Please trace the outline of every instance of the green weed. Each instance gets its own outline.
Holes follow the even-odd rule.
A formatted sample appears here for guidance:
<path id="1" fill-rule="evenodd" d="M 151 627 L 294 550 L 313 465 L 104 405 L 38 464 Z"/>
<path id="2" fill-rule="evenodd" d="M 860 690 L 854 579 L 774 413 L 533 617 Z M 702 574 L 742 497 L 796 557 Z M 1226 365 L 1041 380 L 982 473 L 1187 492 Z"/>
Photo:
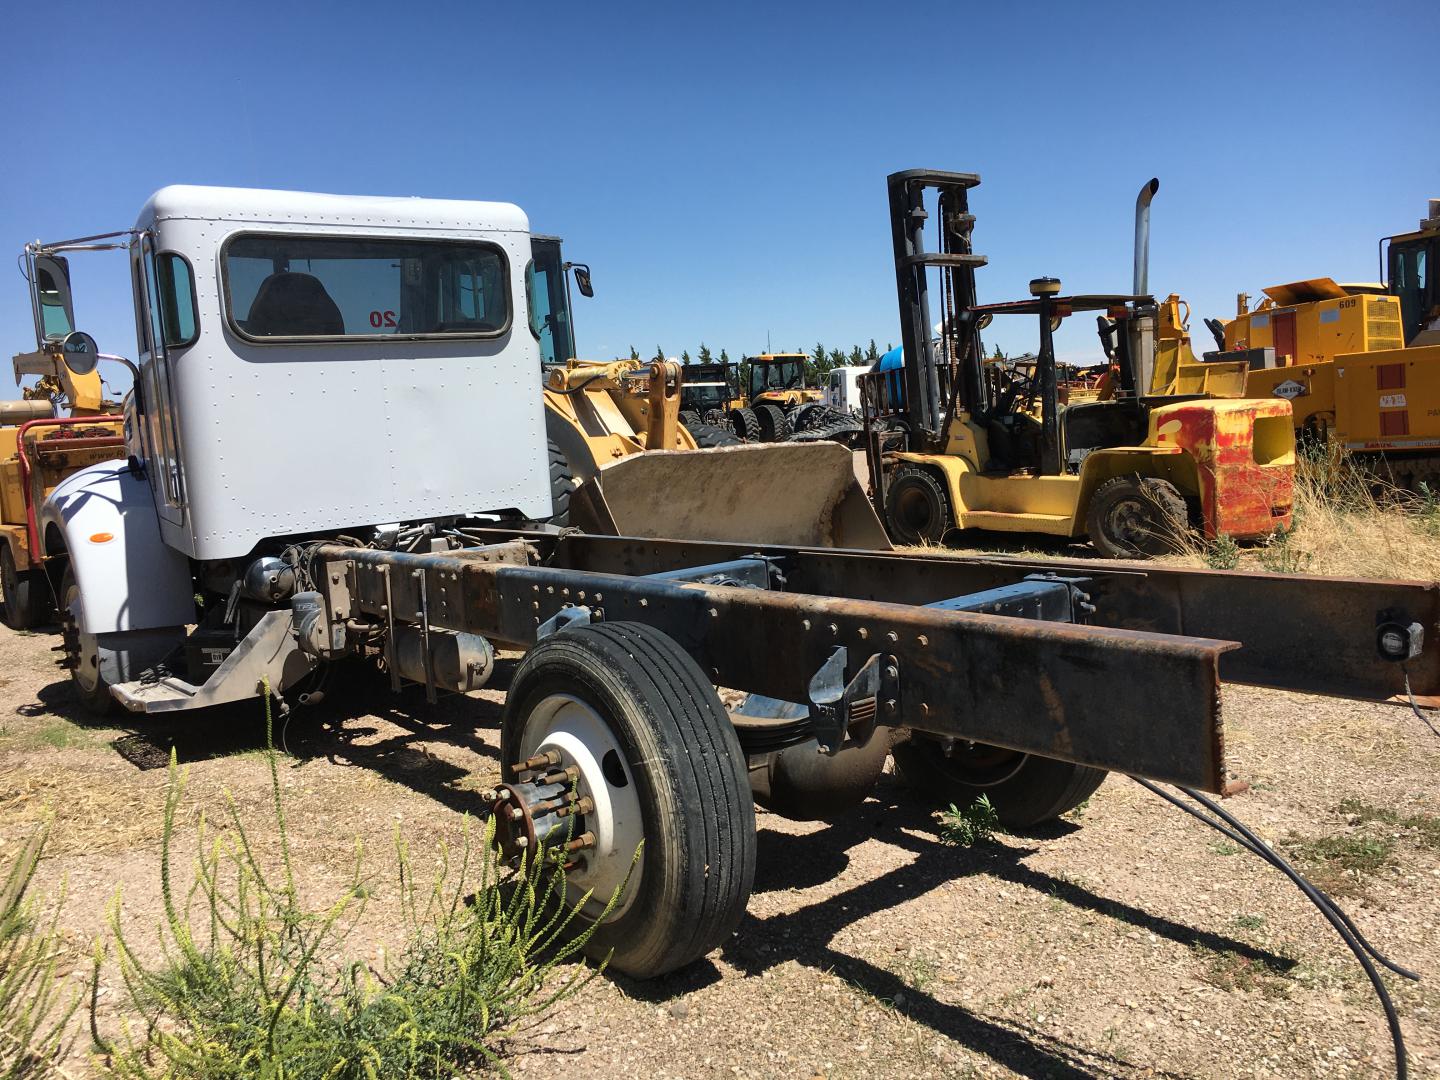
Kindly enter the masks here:
<path id="1" fill-rule="evenodd" d="M 80 994 L 70 992 L 62 985 L 57 968 L 63 948 L 54 913 L 42 923 L 36 899 L 29 895 L 33 876 L 48 837 L 48 824 L 36 830 L 5 871 L 0 887 L 0 1076 L 7 1080 L 34 1080 L 54 1074 L 56 1062 L 64 1056 L 71 1042 L 70 1022 L 80 1003 Z M 61 904 L 53 905 L 57 914 Z"/>
<path id="2" fill-rule="evenodd" d="M 1218 570 L 1232 570 L 1238 567 L 1240 560 L 1240 549 L 1234 538 L 1222 533 L 1213 541 L 1206 545 L 1204 552 L 1205 563 L 1211 568 Z"/>
<path id="3" fill-rule="evenodd" d="M 987 796 L 983 795 L 963 811 L 951 803 L 948 809 L 938 813 L 940 838 L 952 846 L 971 847 L 991 842 L 996 832 L 1001 831 L 998 815 Z"/>
<path id="4" fill-rule="evenodd" d="M 512 875 L 501 866 L 492 846 L 493 821 L 476 831 L 468 823 L 456 851 L 442 845 L 436 870 L 427 882 L 417 878 L 406 844 L 397 837 L 397 878 L 405 943 L 393 955 L 371 963 L 347 945 L 370 897 L 380 885 L 357 841 L 344 887 L 326 905 L 305 904 L 295 882 L 274 750 L 269 753 L 275 838 L 264 848 L 231 802 L 225 829 L 211 836 L 202 817 L 194 881 L 182 894 L 174 873 L 175 824 L 186 778 L 172 760 L 164 816 L 161 862 L 163 961 L 153 966 L 143 961 L 122 930 L 118 895 L 109 915 L 117 969 L 130 1017 L 114 1037 L 101 1036 L 92 1001 L 92 1030 L 115 1075 L 138 1080 L 179 1077 L 231 1080 L 253 1077 L 365 1080 L 467 1076 L 491 1068 L 504 1072 L 501 1045 L 526 1022 L 536 1022 L 582 989 L 599 971 L 560 967 L 577 959 L 592 930 L 580 929 L 564 896 L 565 878 L 559 861 L 541 856 Z M 97 949 L 95 979 L 109 958 Z"/>

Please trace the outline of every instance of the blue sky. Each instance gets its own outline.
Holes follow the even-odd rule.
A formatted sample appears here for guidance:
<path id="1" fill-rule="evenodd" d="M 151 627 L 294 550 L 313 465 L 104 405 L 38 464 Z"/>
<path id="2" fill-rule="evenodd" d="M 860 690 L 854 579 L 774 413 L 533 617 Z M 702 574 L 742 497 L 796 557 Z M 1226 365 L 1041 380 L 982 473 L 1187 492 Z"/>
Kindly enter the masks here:
<path id="1" fill-rule="evenodd" d="M 1163 183 L 1154 205 L 1151 290 L 1184 294 L 1199 316 L 1233 314 L 1235 292 L 1313 276 L 1374 280 L 1378 237 L 1412 228 L 1440 186 L 1434 50 L 1440 5 L 1429 3 L 1229 5 L 931 4 L 326 4 L 64 3 L 11 5 L 0 49 L 6 167 L 0 180 L 0 244 L 14 254 L 28 238 L 54 239 L 128 226 L 152 190 L 172 181 L 515 201 L 538 230 L 565 236 L 568 256 L 592 264 L 597 295 L 576 313 L 581 356 L 726 347 L 732 355 L 774 348 L 899 340 L 883 178 L 893 169 L 921 167 L 980 172 L 984 183 L 973 195 L 982 300 L 1016 299 L 1032 276 L 1055 274 L 1073 291 L 1128 291 L 1134 194 L 1152 174 Z M 123 259 L 100 255 L 76 258 L 77 320 L 108 351 L 135 352 Z M 25 287 L 17 272 L 0 295 L 0 323 L 10 352 L 32 347 Z M 1062 356 L 1093 355 L 1093 320 L 1075 319 L 1061 331 Z M 1011 350 L 1029 347 L 1031 328 L 1019 327 L 986 336 Z"/>

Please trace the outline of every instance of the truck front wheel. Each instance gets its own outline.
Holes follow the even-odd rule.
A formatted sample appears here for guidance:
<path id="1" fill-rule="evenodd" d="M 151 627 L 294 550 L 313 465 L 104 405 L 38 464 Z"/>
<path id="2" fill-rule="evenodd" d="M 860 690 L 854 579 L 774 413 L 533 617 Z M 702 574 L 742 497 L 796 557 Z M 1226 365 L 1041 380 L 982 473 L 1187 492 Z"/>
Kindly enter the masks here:
<path id="1" fill-rule="evenodd" d="M 965 810 L 982 796 L 988 797 L 1002 826 L 1022 831 L 1044 824 L 1075 808 L 1096 790 L 1107 775 L 1106 771 L 989 745 L 955 740 L 949 747 L 933 737 L 917 734 L 891 748 L 900 777 L 923 797 L 941 807 L 951 805 Z"/>
<path id="2" fill-rule="evenodd" d="M 501 848 L 522 854 L 559 839 L 569 845 L 565 903 L 573 905 L 592 893 L 576 912 L 579 923 L 595 925 L 585 950 L 625 974 L 644 979 L 671 972 L 709 953 L 729 937 L 744 912 L 753 883 L 756 855 L 755 819 L 744 754 L 719 697 L 694 660 L 669 637 L 643 624 L 621 622 L 571 627 L 543 640 L 521 662 L 507 695 L 501 735 L 504 773 L 495 812 Z M 563 817 L 554 816 L 555 803 L 572 798 Z M 622 890 L 614 908 L 605 909 L 617 889 Z"/>
<path id="3" fill-rule="evenodd" d="M 117 705 L 101 667 L 100 648 L 95 635 L 83 632 L 83 598 L 72 568 L 67 566 L 62 579 L 60 593 L 60 612 L 65 660 L 70 670 L 72 683 L 83 709 L 92 716 L 101 717 L 114 713 Z"/>

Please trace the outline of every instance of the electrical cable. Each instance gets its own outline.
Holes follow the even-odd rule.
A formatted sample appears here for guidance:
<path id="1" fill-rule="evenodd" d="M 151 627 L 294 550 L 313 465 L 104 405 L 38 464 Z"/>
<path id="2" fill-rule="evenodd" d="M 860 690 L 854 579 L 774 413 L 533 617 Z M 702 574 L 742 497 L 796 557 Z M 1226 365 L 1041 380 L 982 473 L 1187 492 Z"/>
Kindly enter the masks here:
<path id="1" fill-rule="evenodd" d="M 1296 869 L 1241 822 L 1203 794 L 1176 784 L 1183 794 L 1218 818 L 1218 822 L 1183 803 L 1156 785 L 1139 777 L 1131 776 L 1141 786 L 1237 842 L 1285 874 L 1330 923 L 1365 972 L 1384 1010 L 1394 1050 L 1397 1079 L 1402 1080 L 1408 1076 L 1407 1054 L 1398 1016 L 1389 992 L 1371 960 L 1372 956 L 1389 969 L 1411 980 L 1419 981 L 1419 975 L 1393 963 L 1375 950 L 1333 900 L 1307 880 Z"/>
<path id="2" fill-rule="evenodd" d="M 1412 691 L 1407 668 L 1402 663 L 1402 672 L 1404 679 L 1404 686 L 1410 708 L 1414 714 L 1428 729 L 1433 735 L 1440 739 L 1440 730 L 1435 725 L 1421 710 Z"/>
<path id="3" fill-rule="evenodd" d="M 546 391 L 567 396 L 579 393 L 591 384 L 606 377 L 604 374 L 596 374 L 591 376 L 570 389 L 560 389 L 548 386 L 544 388 Z"/>

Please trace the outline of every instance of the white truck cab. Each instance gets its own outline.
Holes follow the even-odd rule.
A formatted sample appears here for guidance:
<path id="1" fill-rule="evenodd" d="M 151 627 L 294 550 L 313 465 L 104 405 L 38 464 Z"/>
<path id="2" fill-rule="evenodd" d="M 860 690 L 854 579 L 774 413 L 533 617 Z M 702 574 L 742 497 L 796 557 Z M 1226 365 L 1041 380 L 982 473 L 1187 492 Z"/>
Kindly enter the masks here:
<path id="1" fill-rule="evenodd" d="M 542 358 L 569 329 L 558 242 L 533 244 L 526 215 L 515 205 L 493 202 L 337 195 L 219 187 L 169 186 L 151 196 L 131 230 L 111 235 L 128 253 L 137 329 L 136 383 L 125 404 L 128 462 L 108 462 L 70 477 L 43 506 L 39 525 L 47 557 L 67 567 L 59 598 L 69 614 L 70 661 L 85 671 L 103 707 L 105 686 L 138 678 L 225 601 L 233 624 L 251 570 L 257 583 L 292 538 L 349 535 L 369 541 L 383 525 L 402 530 L 484 512 L 540 520 L 552 513 L 543 410 L 537 386 Z M 30 259 L 97 245 L 70 242 L 26 248 Z M 99 350 L 81 333 L 66 355 L 84 357 Z"/>
<path id="2" fill-rule="evenodd" d="M 832 408 L 845 412 L 858 414 L 861 407 L 858 378 L 871 370 L 866 365 L 848 365 L 832 368 L 829 373 L 825 392 L 826 396 L 825 403 Z"/>

